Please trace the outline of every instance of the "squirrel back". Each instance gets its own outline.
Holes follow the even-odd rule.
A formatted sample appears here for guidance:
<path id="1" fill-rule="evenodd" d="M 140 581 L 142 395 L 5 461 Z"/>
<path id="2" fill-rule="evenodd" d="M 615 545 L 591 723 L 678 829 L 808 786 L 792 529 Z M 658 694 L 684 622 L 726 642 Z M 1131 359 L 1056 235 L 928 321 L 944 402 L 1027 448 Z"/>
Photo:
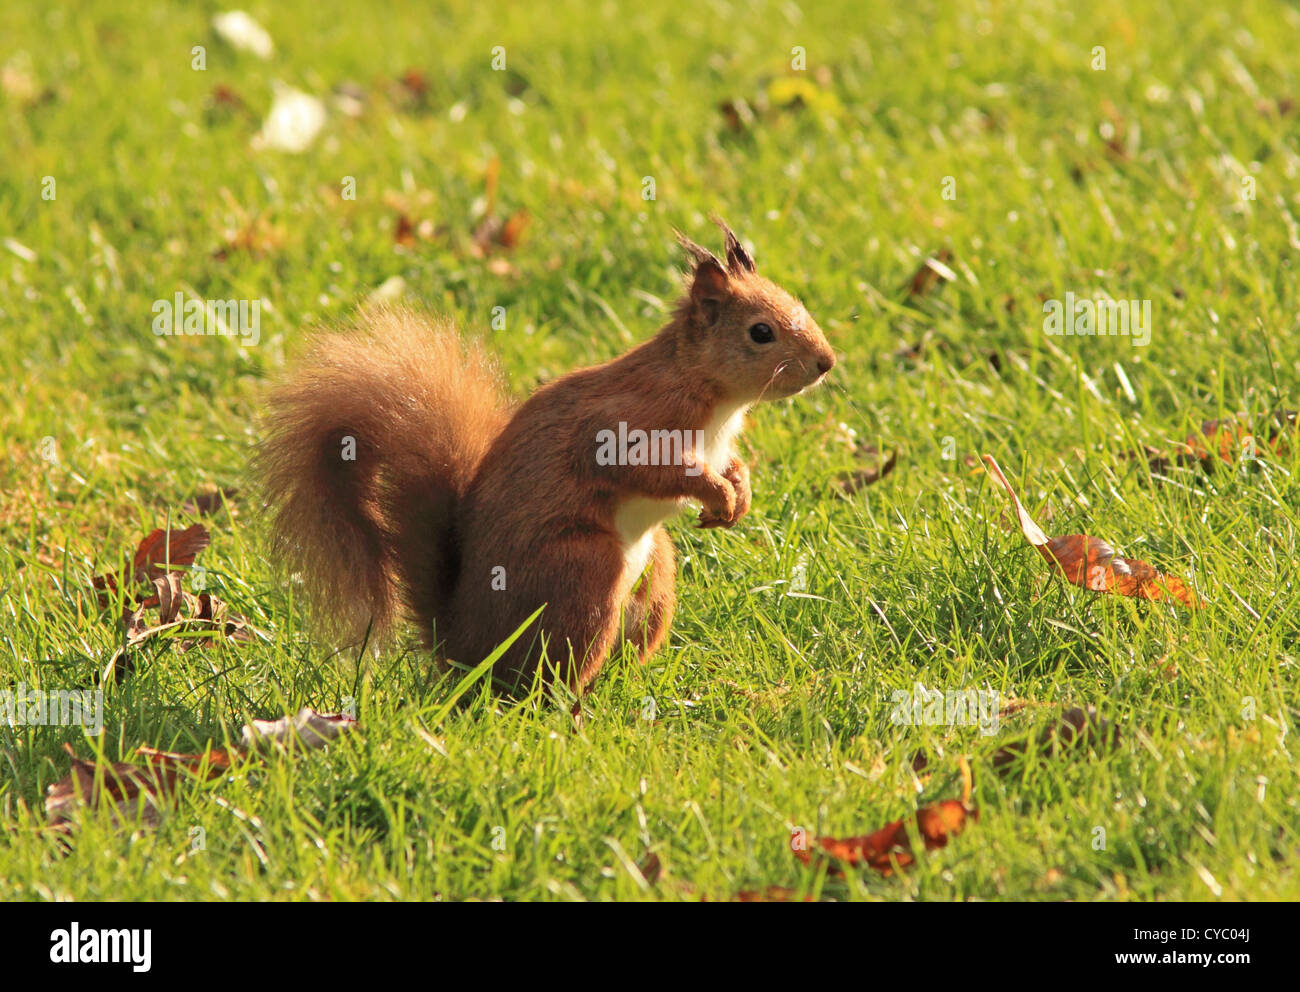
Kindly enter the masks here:
<path id="1" fill-rule="evenodd" d="M 285 563 L 303 574 L 314 611 L 334 632 L 355 636 L 368 630 L 382 639 L 404 608 L 419 624 L 428 644 L 444 615 L 459 568 L 454 526 L 456 509 L 487 450 L 509 420 L 510 412 L 498 368 L 481 346 L 463 340 L 453 327 L 405 308 L 387 306 L 362 311 L 352 331 L 318 333 L 292 375 L 272 392 L 255 467 L 272 511 L 272 541 Z"/>

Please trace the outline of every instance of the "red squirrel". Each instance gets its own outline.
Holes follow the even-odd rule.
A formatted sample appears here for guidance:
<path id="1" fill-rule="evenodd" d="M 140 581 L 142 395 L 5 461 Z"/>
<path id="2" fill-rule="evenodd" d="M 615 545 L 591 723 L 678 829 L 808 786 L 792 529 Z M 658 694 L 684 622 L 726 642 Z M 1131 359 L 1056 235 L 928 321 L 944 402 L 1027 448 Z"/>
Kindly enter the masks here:
<path id="1" fill-rule="evenodd" d="M 508 401 L 496 365 L 479 344 L 464 341 L 452 326 L 405 308 L 364 311 L 357 331 L 320 334 L 296 369 L 270 395 L 266 432 L 258 457 L 279 553 L 303 576 L 312 598 L 337 628 L 384 634 L 403 611 L 417 623 L 425 644 L 445 659 L 472 666 L 482 661 L 544 604 L 541 615 L 494 664 L 493 679 L 508 691 L 529 687 L 545 649 L 544 683 L 554 678 L 584 690 L 625 640 L 645 662 L 666 639 L 675 608 L 676 559 L 664 522 L 691 499 L 701 503 L 700 527 L 732 527 L 751 508 L 750 472 L 732 449 L 748 408 L 757 401 L 788 398 L 822 381 L 836 360 L 820 327 L 794 297 L 757 273 L 753 259 L 729 228 L 717 220 L 726 238 L 725 262 L 678 233 L 691 264 L 685 293 L 658 334 L 617 359 L 558 378 L 515 407 Z"/>

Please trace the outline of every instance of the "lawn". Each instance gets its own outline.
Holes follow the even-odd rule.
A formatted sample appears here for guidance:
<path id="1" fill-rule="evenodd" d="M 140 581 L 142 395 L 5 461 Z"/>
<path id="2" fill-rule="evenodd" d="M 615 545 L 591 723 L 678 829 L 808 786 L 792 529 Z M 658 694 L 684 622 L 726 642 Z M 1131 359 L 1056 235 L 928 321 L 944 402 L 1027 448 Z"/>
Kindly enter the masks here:
<path id="1" fill-rule="evenodd" d="M 849 900 L 1263 900 L 1300 898 L 1300 791 L 1289 729 L 1300 713 L 1300 474 L 1296 428 L 1270 419 L 1300 406 L 1296 254 L 1300 246 L 1300 13 L 1275 3 L 977 3 L 437 4 L 256 3 L 248 9 L 275 41 L 270 59 L 236 49 L 213 33 L 215 7 L 113 2 L 0 8 L 0 372 L 0 687 L 90 688 L 124 637 L 90 585 L 154 528 L 203 522 L 213 537 L 191 576 L 266 636 L 187 650 L 160 636 L 135 649 L 131 676 L 105 687 L 101 736 L 67 725 L 0 727 L 0 900 L 730 899 L 746 893 Z M 491 341 L 521 397 L 542 380 L 619 354 L 662 324 L 685 268 L 673 227 L 719 251 L 715 211 L 752 246 L 760 270 L 803 299 L 840 356 L 826 387 L 753 412 L 740 449 L 753 468 L 754 509 L 729 532 L 671 523 L 679 558 L 678 615 L 667 644 L 647 667 L 613 659 L 587 699 L 580 729 L 561 705 L 504 702 L 437 670 L 409 632 L 379 651 L 336 650 L 304 618 L 298 583 L 275 566 L 247 472 L 267 388 L 315 324 L 341 322 L 373 293 L 431 307 Z M 191 753 L 237 741 L 242 724 L 307 707 L 356 710 L 357 728 L 318 752 L 239 757 L 226 775 L 181 784 L 158 826 L 121 829 L 107 805 L 82 811 L 70 836 L 46 829 L 45 789 L 68 774 L 70 757 L 136 762 L 139 745 Z M 1189 584 L 1203 607 L 1099 593 L 1063 581 L 1019 532 L 1007 495 L 983 468 L 991 453 L 1047 535 L 1091 534 Z M 979 819 L 893 873 L 795 857 L 791 839 L 863 835 L 967 789 Z M 260 300 L 258 337 L 156 335 L 155 302 L 182 298 Z M 1149 337 L 1049 334 L 1044 306 L 1068 298 L 1146 302 Z M 898 720 L 896 699 L 921 687 L 1030 703 L 991 726 Z M 275 149 L 260 132 L 278 85 L 320 98 L 328 119 L 304 153 Z M 1037 745 L 1069 709 L 1091 709 L 1108 726 L 1057 749 Z M 879 460 L 868 448 L 898 455 L 892 472 L 849 493 L 842 481 Z M 234 486 L 230 507 L 197 517 L 187 500 Z M 1210 420 L 1231 420 L 1200 445 L 1178 446 Z"/>

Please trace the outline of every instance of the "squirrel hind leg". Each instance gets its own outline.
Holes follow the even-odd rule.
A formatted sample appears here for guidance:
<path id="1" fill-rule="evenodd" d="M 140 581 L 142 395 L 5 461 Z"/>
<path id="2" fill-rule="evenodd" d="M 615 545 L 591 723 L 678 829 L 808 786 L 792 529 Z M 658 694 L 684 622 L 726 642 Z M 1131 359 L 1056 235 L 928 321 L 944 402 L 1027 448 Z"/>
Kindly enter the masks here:
<path id="1" fill-rule="evenodd" d="M 666 638 L 671 625 L 675 609 L 675 561 L 674 548 L 666 531 L 660 526 L 655 535 L 650 565 L 623 607 L 622 639 L 636 649 L 640 663 L 644 664 L 658 649 Z"/>

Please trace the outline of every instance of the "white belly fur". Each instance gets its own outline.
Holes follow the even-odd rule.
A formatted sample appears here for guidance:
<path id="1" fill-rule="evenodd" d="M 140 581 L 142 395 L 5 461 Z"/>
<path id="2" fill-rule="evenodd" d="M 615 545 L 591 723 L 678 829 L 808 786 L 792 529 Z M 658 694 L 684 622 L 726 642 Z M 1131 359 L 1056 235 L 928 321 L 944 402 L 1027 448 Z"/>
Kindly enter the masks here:
<path id="1" fill-rule="evenodd" d="M 624 501 L 616 512 L 615 525 L 623 545 L 625 566 L 624 581 L 630 583 L 639 578 L 649 561 L 653 549 L 654 531 L 665 520 L 679 510 L 682 504 L 680 500 L 659 500 L 641 497 L 633 497 Z M 732 446 L 736 435 L 742 427 L 747 404 L 739 407 L 719 408 L 702 431 L 696 450 L 697 455 L 716 471 L 723 472 L 732 456 Z"/>

